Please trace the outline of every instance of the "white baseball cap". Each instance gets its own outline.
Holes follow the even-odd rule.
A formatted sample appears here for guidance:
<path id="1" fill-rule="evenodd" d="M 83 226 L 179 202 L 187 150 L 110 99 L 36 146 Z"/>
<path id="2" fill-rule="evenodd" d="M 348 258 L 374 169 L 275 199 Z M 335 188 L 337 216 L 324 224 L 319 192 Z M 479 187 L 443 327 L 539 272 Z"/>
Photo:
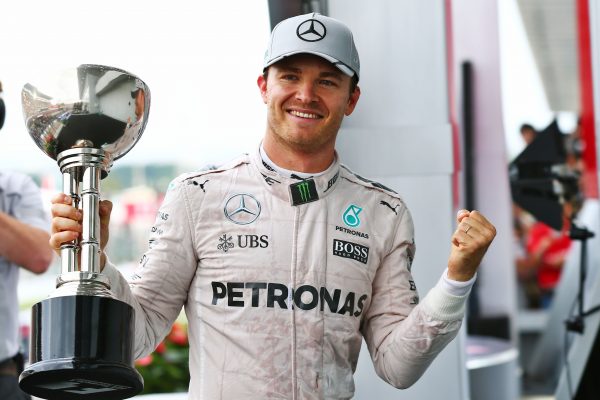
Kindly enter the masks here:
<path id="1" fill-rule="evenodd" d="M 286 57 L 302 53 L 308 53 L 322 57 L 332 63 L 346 75 L 360 77 L 360 61 L 351 30 L 344 24 L 333 18 L 316 13 L 310 13 L 289 18 L 280 22 L 273 29 L 264 59 L 264 69 Z"/>

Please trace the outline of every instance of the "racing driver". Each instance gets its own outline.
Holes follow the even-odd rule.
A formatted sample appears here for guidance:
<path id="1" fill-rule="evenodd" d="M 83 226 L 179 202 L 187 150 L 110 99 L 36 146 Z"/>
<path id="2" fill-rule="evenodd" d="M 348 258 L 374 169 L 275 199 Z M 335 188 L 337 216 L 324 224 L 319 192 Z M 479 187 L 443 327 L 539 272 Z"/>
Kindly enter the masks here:
<path id="1" fill-rule="evenodd" d="M 266 136 L 256 150 L 217 169 L 183 175 L 172 181 L 151 231 L 150 245 L 129 283 L 102 253 L 103 273 L 110 279 L 113 293 L 136 309 L 135 330 L 136 358 L 151 353 L 165 336 L 184 305 L 190 336 L 190 399 L 349 399 L 355 391 L 353 377 L 363 336 L 378 375 L 395 387 L 405 388 L 413 384 L 458 331 L 464 314 L 465 303 L 482 257 L 495 236 L 495 228 L 479 211 L 459 211 L 447 268 L 438 283 L 420 300 L 410 271 L 415 251 L 412 217 L 401 197 L 392 190 L 353 173 L 340 162 L 334 145 L 343 117 L 352 113 L 360 97 L 360 64 L 350 29 L 339 21 L 316 13 L 285 19 L 273 29 L 265 57 L 264 72 L 256 81 L 267 110 Z M 54 197 L 51 245 L 57 251 L 62 243 L 75 239 L 81 230 L 81 214 L 72 206 L 69 198 L 61 194 Z M 111 202 L 101 202 L 102 248 L 106 245 Z"/>

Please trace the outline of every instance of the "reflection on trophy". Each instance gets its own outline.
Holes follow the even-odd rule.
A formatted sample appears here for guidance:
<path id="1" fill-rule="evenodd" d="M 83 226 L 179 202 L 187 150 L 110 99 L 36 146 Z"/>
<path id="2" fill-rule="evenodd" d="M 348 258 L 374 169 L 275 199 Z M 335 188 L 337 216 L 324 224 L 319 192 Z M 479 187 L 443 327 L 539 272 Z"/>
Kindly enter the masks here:
<path id="1" fill-rule="evenodd" d="M 150 102 L 149 88 L 136 76 L 115 68 L 96 65 L 81 65 L 69 75 L 64 74 L 56 79 L 58 85 L 54 97 L 27 83 L 22 90 L 22 101 L 26 126 L 31 136 L 42 151 L 57 161 L 63 176 L 63 191 L 83 213 L 83 231 L 79 239 L 61 246 L 61 273 L 57 279 L 57 288 L 49 297 L 33 306 L 30 360 L 30 366 L 20 375 L 20 387 L 31 395 L 49 399 L 124 399 L 139 393 L 143 387 L 142 378 L 133 366 L 134 309 L 116 298 L 110 291 L 109 281 L 100 273 L 100 257 L 99 184 L 101 179 L 107 176 L 114 161 L 128 152 L 138 141 L 146 125 Z"/>

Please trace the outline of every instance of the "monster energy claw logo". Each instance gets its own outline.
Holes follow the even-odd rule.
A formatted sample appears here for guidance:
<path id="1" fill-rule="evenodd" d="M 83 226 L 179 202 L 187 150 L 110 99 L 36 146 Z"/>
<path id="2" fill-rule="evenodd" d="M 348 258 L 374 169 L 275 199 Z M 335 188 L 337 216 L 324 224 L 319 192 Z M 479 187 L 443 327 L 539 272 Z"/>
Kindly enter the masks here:
<path id="1" fill-rule="evenodd" d="M 346 210 L 343 215 L 343 220 L 345 224 L 351 227 L 356 227 L 360 225 L 360 220 L 358 216 L 359 214 L 362 210 L 362 208 L 355 205 L 350 205 Z"/>
<path id="2" fill-rule="evenodd" d="M 316 185 L 313 179 L 307 179 L 290 185 L 292 200 L 293 205 L 299 205 L 318 200 L 319 196 L 316 187 Z"/>
<path id="3" fill-rule="evenodd" d="M 300 200 L 303 202 L 307 202 L 311 199 L 311 195 L 309 189 L 308 183 L 306 182 L 302 182 L 298 185 L 298 189 L 300 194 Z"/>

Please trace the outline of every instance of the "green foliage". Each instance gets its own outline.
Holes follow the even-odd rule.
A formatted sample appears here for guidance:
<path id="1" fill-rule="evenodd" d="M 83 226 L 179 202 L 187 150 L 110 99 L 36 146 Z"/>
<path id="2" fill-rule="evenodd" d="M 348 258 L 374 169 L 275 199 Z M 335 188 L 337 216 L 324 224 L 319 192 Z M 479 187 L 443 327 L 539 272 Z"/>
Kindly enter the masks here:
<path id="1" fill-rule="evenodd" d="M 187 327 L 180 323 L 176 322 L 173 326 L 171 331 L 163 341 L 157 347 L 153 353 L 136 361 L 136 367 L 144 379 L 144 390 L 141 394 L 183 392 L 187 392 L 190 378 L 189 371 L 189 346 L 187 334 Z"/>

